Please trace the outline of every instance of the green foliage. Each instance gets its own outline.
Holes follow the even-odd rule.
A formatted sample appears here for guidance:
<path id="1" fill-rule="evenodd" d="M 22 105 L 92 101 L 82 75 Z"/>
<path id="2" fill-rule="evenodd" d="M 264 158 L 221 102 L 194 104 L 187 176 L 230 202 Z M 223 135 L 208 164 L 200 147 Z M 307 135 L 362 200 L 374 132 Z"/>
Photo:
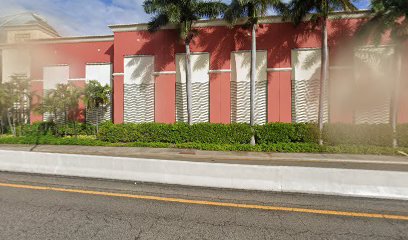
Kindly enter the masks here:
<path id="1" fill-rule="evenodd" d="M 7 121 L 8 128 L 15 136 L 17 133 L 16 126 L 20 127 L 25 124 L 29 122 L 30 116 L 30 107 L 31 103 L 32 95 L 30 88 L 30 81 L 28 78 L 19 76 L 15 75 L 17 76 L 12 76 L 10 81 L 5 83 L 0 83 L 0 118 L 2 125 L 2 130 L 3 132 Z"/>
<path id="2" fill-rule="evenodd" d="M 38 122 L 40 123 L 35 123 L 31 125 L 27 125 L 21 126 L 23 127 L 17 131 L 19 131 L 18 136 L 34 137 L 47 136 L 52 136 L 59 137 L 66 136 L 85 135 L 92 136 L 95 132 L 95 127 L 89 124 L 81 123 L 77 123 L 71 122 L 65 125 L 58 125 L 53 122 Z"/>
<path id="3" fill-rule="evenodd" d="M 291 0 L 288 5 L 288 10 L 284 14 L 284 18 L 290 19 L 297 25 L 302 21 L 307 14 L 312 14 L 312 20 L 316 21 L 320 18 L 327 19 L 329 14 L 333 12 L 340 11 L 355 11 L 359 9 L 353 4 L 359 0 L 316 0 L 312 1 L 306 0 L 308 1 L 302 0 Z"/>
<path id="4" fill-rule="evenodd" d="M 408 149 L 408 124 L 402 124 L 397 127 L 397 135 L 398 143 L 400 147 L 407 147 Z"/>
<path id="5" fill-rule="evenodd" d="M 47 145 L 71 145 L 92 146 L 107 146 L 108 143 L 100 141 L 90 136 L 81 136 L 75 137 L 71 136 L 61 137 L 57 137 L 49 135 L 45 135 L 41 136 L 23 136 L 19 137 L 7 136 L 0 136 L 0 144 L 35 144 L 42 145 L 40 144 Z"/>
<path id="6" fill-rule="evenodd" d="M 217 144 L 248 144 L 252 135 L 251 127 L 247 124 L 218 124 L 202 123 L 190 125 L 184 123 L 168 124 L 147 123 L 141 124 L 121 124 L 117 125 L 112 123 L 104 123 L 101 127 L 98 138 L 104 141 L 113 142 L 156 142 L 171 143 L 175 144 L 180 143 L 194 143 Z M 255 127 L 256 138 L 260 144 L 289 143 L 314 143 L 317 141 L 318 131 L 314 125 L 308 124 L 294 124 L 272 123 L 270 124 Z"/>
<path id="7" fill-rule="evenodd" d="M 373 38 L 375 44 L 380 44 L 382 38 L 391 32 L 391 37 L 393 41 L 397 43 L 401 43 L 408 38 L 408 1 L 404 0 L 372 0 L 372 11 L 374 12 L 374 16 L 365 24 L 360 28 L 359 32 L 359 36 L 364 39 L 369 38 Z"/>
<path id="8" fill-rule="evenodd" d="M 91 125 L 80 123 L 64 125 L 57 125 L 51 121 L 22 126 L 19 137 L 15 137 L 6 135 L 0 136 L 0 144 L 43 144 L 129 147 L 180 148 L 219 151 L 243 151 L 266 152 L 287 152 L 298 153 L 302 152 L 317 153 L 385 154 L 390 155 L 398 154 L 398 151 L 408 152 L 408 124 L 398 125 L 398 138 L 401 148 L 395 149 L 391 147 L 392 141 L 392 130 L 390 126 L 385 124 L 373 125 L 331 124 L 325 126 L 324 133 L 325 146 L 320 146 L 317 142 L 319 132 L 315 124 L 300 124 L 272 123 L 255 127 L 255 135 L 259 144 L 253 147 L 248 143 L 253 132 L 248 124 L 232 124 L 228 125 L 203 123 L 190 125 L 184 123 L 168 124 L 147 123 L 143 124 L 120 124 L 116 125 L 110 122 L 103 123 L 98 137 L 94 137 L 95 127 Z M 75 131 L 79 136 L 75 138 Z"/>
<path id="9" fill-rule="evenodd" d="M 71 118 L 75 120 L 77 116 L 78 107 L 79 101 L 83 94 L 82 90 L 78 87 L 72 84 L 58 84 L 56 89 L 52 89 L 47 91 L 41 102 L 36 109 L 41 114 L 47 113 L 51 114 L 53 121 L 57 122 L 58 118 L 60 118 L 63 114 L 64 121 L 67 122 L 69 121 L 70 113 L 72 113 Z"/>
<path id="10" fill-rule="evenodd" d="M 267 15 L 269 8 L 273 8 L 276 12 L 281 13 L 285 12 L 286 8 L 285 4 L 280 0 L 248 0 L 244 1 L 240 0 L 232 0 L 228 8 L 224 14 L 224 19 L 231 23 L 231 24 L 235 24 L 238 20 L 238 19 L 247 18 L 246 24 L 243 26 L 251 26 L 258 23 L 259 18 Z"/>
<path id="11" fill-rule="evenodd" d="M 110 103 L 111 93 L 111 87 L 108 85 L 102 86 L 98 81 L 92 80 L 88 82 L 84 91 L 84 101 L 87 108 L 92 109 L 96 109 L 103 106 L 107 105 Z"/>
<path id="12" fill-rule="evenodd" d="M 299 123 L 301 124 L 278 123 L 271 123 L 265 125 L 257 126 L 255 127 L 257 143 L 260 144 L 290 143 L 317 143 L 319 134 L 319 131 L 316 125 L 312 124 L 307 124 Z"/>
<path id="13" fill-rule="evenodd" d="M 365 124 L 358 125 L 350 124 L 330 124 L 325 126 L 323 133 L 323 138 L 325 143 L 329 145 L 340 145 L 344 144 L 349 145 L 361 145 L 384 146 L 391 146 L 393 133 L 392 128 L 389 124 L 379 124 L 375 125 Z"/>
<path id="14" fill-rule="evenodd" d="M 147 123 L 139 124 L 123 124 L 103 123 L 101 127 L 98 137 L 101 140 L 109 142 L 153 142 L 174 143 L 172 144 L 193 142 L 200 143 L 225 144 L 241 144 L 248 143 L 251 136 L 251 128 L 246 124 L 229 124 L 231 125 L 216 124 L 202 123 L 190 125 L 184 123 L 168 124 Z"/>
<path id="15" fill-rule="evenodd" d="M 198 32 L 193 29 L 193 23 L 199 19 L 208 18 L 214 18 L 222 14 L 226 7 L 226 5 L 219 1 L 185 0 L 144 0 L 143 6 L 146 13 L 155 15 L 149 23 L 149 31 L 153 32 L 168 24 L 172 24 L 177 26 L 180 34 L 180 38 L 188 45 Z"/>
<path id="16" fill-rule="evenodd" d="M 15 137 L 10 135 L 5 137 L 4 135 L 0 137 L 0 144 L 36 144 L 59 145 L 71 145 L 94 146 L 128 147 L 170 148 L 191 149 L 214 151 L 228 151 L 273 152 L 302 153 L 322 153 L 353 154 L 364 154 L 387 155 L 396 155 L 400 151 L 408 152 L 408 148 L 402 148 L 396 149 L 389 147 L 367 146 L 346 145 L 332 146 L 320 146 L 314 143 L 288 143 L 262 144 L 254 146 L 247 144 L 219 144 L 197 143 L 180 143 L 176 144 L 157 142 L 151 142 L 147 143 L 143 142 L 121 143 L 110 143 L 98 140 L 93 136 L 63 137 L 57 137 L 48 135 L 40 136 L 29 136 Z"/>

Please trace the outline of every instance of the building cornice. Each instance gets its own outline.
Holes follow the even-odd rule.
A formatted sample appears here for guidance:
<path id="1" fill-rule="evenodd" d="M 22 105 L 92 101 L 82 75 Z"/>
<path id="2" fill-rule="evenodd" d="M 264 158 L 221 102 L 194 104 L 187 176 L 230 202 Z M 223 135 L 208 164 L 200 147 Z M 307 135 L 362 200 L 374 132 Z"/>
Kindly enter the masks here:
<path id="1" fill-rule="evenodd" d="M 3 28 L 8 31 L 13 30 L 36 30 L 40 29 L 48 34 L 49 34 L 55 37 L 60 37 L 60 35 L 53 29 L 51 29 L 40 24 L 25 24 L 23 25 L 5 26 Z"/>
<path id="2" fill-rule="evenodd" d="M 129 24 L 109 25 L 108 27 L 114 32 L 144 31 L 148 30 L 148 23 L 138 23 L 136 24 Z M 329 17 L 329 19 L 348 19 L 365 18 L 370 16 L 371 11 L 363 10 L 365 11 L 349 12 L 351 13 L 344 12 L 340 12 L 332 13 Z M 214 19 L 212 20 L 200 20 L 194 23 L 192 27 L 200 28 L 207 27 L 228 26 L 232 25 L 226 21 L 222 19 Z M 276 23 L 291 22 L 288 20 L 284 20 L 282 16 L 266 16 L 268 17 L 263 17 L 259 19 L 259 24 L 269 24 Z M 241 25 L 245 23 L 245 19 L 244 18 L 237 21 L 234 25 Z M 177 27 L 174 25 L 167 25 L 161 29 L 174 29 Z M 312 14 L 310 14 L 305 17 L 304 21 L 308 21 L 312 18 Z"/>
<path id="3" fill-rule="evenodd" d="M 51 38 L 43 39 L 39 39 L 28 41 L 26 42 L 28 43 L 37 44 L 56 43 L 72 43 L 91 42 L 113 42 L 115 36 L 111 35 L 99 35 L 97 36 L 83 36 L 69 37 Z"/>

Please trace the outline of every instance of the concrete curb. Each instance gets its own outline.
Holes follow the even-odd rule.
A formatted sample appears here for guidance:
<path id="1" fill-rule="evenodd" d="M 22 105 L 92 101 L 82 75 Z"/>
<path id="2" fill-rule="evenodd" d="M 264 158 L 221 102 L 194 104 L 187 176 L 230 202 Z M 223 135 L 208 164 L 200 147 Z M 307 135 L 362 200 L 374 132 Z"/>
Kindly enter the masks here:
<path id="1" fill-rule="evenodd" d="M 269 166 L 182 161 L 118 157 L 47 153 L 0 150 L 0 171 L 20 172 L 82 177 L 113 179 L 170 184 L 223 188 L 270 191 L 307 193 L 379 198 L 408 200 L 408 172 L 368 170 L 304 167 L 288 166 Z"/>

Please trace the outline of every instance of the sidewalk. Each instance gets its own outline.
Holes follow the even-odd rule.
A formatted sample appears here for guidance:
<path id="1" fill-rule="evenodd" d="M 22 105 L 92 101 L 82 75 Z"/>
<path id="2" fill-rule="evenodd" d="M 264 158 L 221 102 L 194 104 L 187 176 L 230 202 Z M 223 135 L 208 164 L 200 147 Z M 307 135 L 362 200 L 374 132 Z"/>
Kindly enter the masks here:
<path id="1" fill-rule="evenodd" d="M 190 149 L 160 148 L 117 147 L 83 146 L 36 145 L 0 145 L 0 150 L 24 151 L 35 152 L 88 155 L 122 157 L 139 158 L 169 160 L 218 163 L 255 165 L 274 166 L 293 166 L 310 167 L 331 168 L 354 169 L 378 170 L 397 171 L 408 171 L 408 157 L 398 156 L 365 155 L 343 154 L 295 153 L 272 153 L 250 152 L 235 152 L 205 151 Z"/>
<path id="2" fill-rule="evenodd" d="M 0 171 L 18 172 L 107 179 L 207 187 L 252 190 L 320 194 L 408 200 L 408 157 L 386 156 L 329 154 L 297 154 L 275 153 L 220 152 L 179 149 L 137 148 L 112 147 L 56 146 L 0 145 Z"/>

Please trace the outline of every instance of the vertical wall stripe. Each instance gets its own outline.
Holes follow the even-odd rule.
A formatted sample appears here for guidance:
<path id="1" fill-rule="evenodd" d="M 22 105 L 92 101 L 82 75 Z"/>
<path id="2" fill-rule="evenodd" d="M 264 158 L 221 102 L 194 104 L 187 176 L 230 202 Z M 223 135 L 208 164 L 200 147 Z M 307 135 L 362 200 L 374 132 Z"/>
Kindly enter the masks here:
<path id="1" fill-rule="evenodd" d="M 129 123 L 135 123 L 154 122 L 154 98 L 155 100 L 154 93 L 155 93 L 154 86 L 154 57 L 150 56 L 133 56 L 125 58 L 124 65 L 125 63 L 124 82 L 124 122 Z"/>
<path id="2" fill-rule="evenodd" d="M 193 123 L 205 122 L 209 122 L 210 109 L 209 96 L 210 91 L 209 80 L 209 53 L 194 53 L 191 55 L 192 77 L 192 119 Z M 176 57 L 176 118 L 177 122 L 187 122 L 188 119 L 187 112 L 186 77 L 185 58 L 185 54 L 178 54 Z"/>
<path id="3" fill-rule="evenodd" d="M 249 51 L 241 51 L 239 52 L 233 52 L 231 59 L 231 113 L 231 122 L 250 123 L 250 69 L 251 55 Z M 257 51 L 257 74 L 255 96 L 255 124 L 265 124 L 267 120 L 267 51 Z"/>
<path id="4" fill-rule="evenodd" d="M 318 122 L 319 103 L 321 60 L 321 49 L 297 49 L 292 51 L 293 75 L 292 85 L 293 99 L 293 122 Z M 328 122 L 328 112 L 327 91 L 326 87 L 326 98 L 324 102 L 324 121 Z"/>
<path id="5" fill-rule="evenodd" d="M 355 96 L 355 102 L 356 106 L 355 113 L 355 123 L 359 124 L 366 123 L 370 124 L 389 123 L 390 119 L 391 93 L 394 85 L 393 82 L 395 74 L 392 68 L 394 60 L 393 62 L 394 49 L 391 47 L 367 47 L 363 48 L 355 49 L 354 59 L 356 68 L 355 69 L 355 92 L 359 94 Z"/>

